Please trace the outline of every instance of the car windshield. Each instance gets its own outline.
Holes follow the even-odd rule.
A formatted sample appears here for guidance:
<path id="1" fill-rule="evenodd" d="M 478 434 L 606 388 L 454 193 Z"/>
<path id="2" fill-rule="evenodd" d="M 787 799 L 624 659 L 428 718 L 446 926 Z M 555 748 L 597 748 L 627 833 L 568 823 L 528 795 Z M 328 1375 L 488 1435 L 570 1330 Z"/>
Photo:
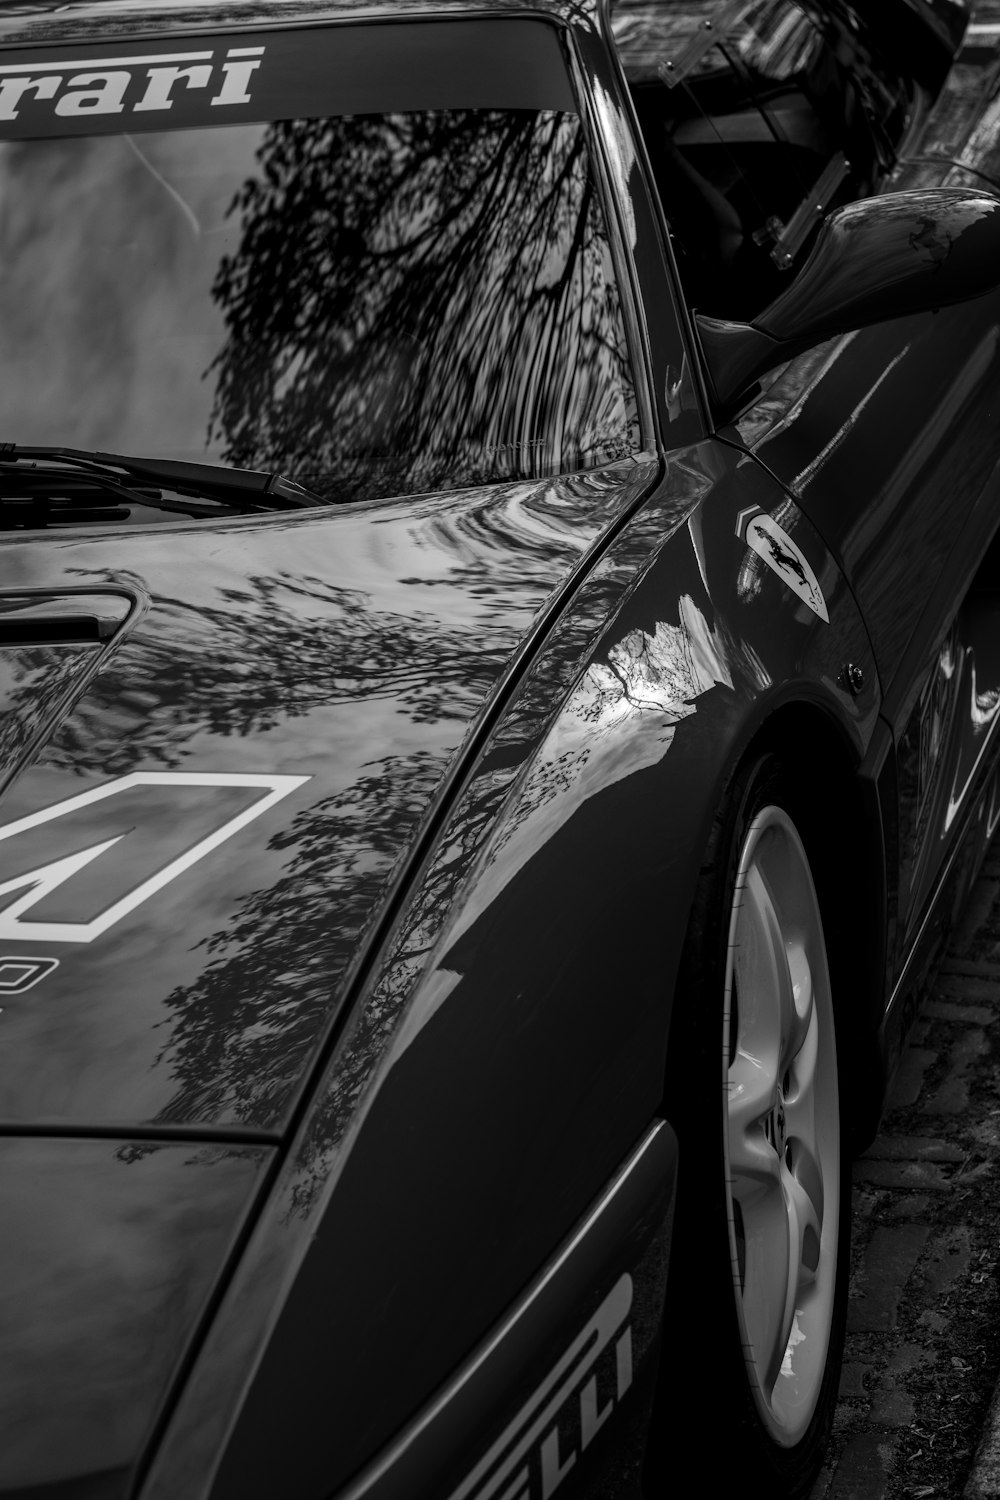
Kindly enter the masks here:
<path id="1" fill-rule="evenodd" d="M 385 26 L 228 37 L 213 48 L 115 46 L 0 58 L 0 332 L 7 375 L 0 392 L 0 435 L 6 441 L 147 454 L 286 472 L 328 500 L 360 499 L 552 474 L 611 463 L 639 446 L 635 402 L 610 249 L 581 126 L 554 30 L 530 21 Z"/>

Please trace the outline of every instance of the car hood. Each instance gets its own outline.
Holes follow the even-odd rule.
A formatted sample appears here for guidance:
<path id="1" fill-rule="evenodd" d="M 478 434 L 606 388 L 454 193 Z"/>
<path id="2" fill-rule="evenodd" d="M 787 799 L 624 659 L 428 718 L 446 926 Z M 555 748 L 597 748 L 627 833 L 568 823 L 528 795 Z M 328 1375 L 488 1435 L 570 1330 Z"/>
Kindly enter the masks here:
<path id="1" fill-rule="evenodd" d="M 0 1304 L 0 1432 L 0 1495 L 5 1500 L 120 1500 L 129 1491 L 130 1473 L 211 1300 L 216 1280 L 235 1247 L 274 1152 L 261 1146 L 211 1145 L 175 1141 L 20 1138 L 0 1137 L 0 1281 L 4 1290 Z"/>
<path id="2" fill-rule="evenodd" d="M 8 774 L 0 805 L 0 1121 L 5 1129 L 178 1127 L 277 1134 L 289 1117 L 408 858 L 417 848 L 481 717 L 592 544 L 648 482 L 651 466 L 624 464 L 600 475 L 253 520 L 20 538 L 0 546 L 0 750 Z"/>

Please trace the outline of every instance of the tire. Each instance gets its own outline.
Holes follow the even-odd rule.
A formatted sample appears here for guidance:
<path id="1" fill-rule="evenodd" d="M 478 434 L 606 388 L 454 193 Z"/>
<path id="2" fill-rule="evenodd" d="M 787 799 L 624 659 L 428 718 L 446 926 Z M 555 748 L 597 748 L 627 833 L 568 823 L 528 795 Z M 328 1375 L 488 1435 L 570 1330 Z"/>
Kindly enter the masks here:
<path id="1" fill-rule="evenodd" d="M 717 1458 L 738 1480 L 742 1496 L 806 1496 L 819 1469 L 834 1414 L 845 1330 L 850 1238 L 849 1166 L 842 1144 L 835 1010 L 819 901 L 800 827 L 810 825 L 792 779 L 778 758 L 768 754 L 737 775 L 713 831 L 694 903 L 677 992 L 664 1111 L 679 1136 L 679 1180 L 659 1385 L 651 1429 L 645 1492 L 651 1498 L 675 1489 L 679 1446 L 693 1433 L 721 1442 Z"/>

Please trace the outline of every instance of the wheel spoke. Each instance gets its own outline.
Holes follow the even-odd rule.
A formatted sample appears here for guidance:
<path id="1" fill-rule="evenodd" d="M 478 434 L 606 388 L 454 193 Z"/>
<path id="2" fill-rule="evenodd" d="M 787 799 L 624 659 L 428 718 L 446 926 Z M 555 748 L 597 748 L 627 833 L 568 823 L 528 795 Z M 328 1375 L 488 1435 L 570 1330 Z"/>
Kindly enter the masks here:
<path id="1" fill-rule="evenodd" d="M 778 916 L 770 890 L 760 869 L 753 864 L 747 872 L 740 896 L 734 964 L 739 1000 L 739 1048 L 760 1060 L 767 1060 L 775 1071 L 782 1052 L 782 1040 L 790 1025 L 789 1011 L 794 1010 L 790 978 Z"/>
<path id="2" fill-rule="evenodd" d="M 807 1042 L 814 1013 L 814 989 L 812 972 L 805 945 L 798 937 L 786 939 L 785 955 L 788 978 L 789 1006 L 782 1019 L 787 1023 L 781 1061 L 783 1074 L 793 1065 Z"/>
<path id="3" fill-rule="evenodd" d="M 790 1250 L 790 1290 L 793 1303 L 801 1303 L 803 1293 L 815 1282 L 822 1234 L 822 1199 L 817 1203 L 814 1198 L 820 1180 L 812 1174 L 813 1180 L 801 1180 L 796 1171 L 786 1168 L 782 1172 L 782 1183 L 788 1215 Z M 801 1162 L 795 1166 L 801 1170 Z"/>
<path id="4" fill-rule="evenodd" d="M 781 912 L 766 874 L 756 863 L 747 872 L 740 898 L 734 971 L 740 1002 L 738 1046 L 760 1060 L 769 1060 L 778 1076 L 784 1075 L 807 1040 L 815 1003 L 813 977 L 806 944 L 797 933 L 783 930 Z"/>
<path id="5" fill-rule="evenodd" d="M 729 1184 L 731 1194 L 745 1207 L 756 1199 L 762 1191 L 777 1191 L 779 1184 L 779 1161 L 761 1129 L 755 1132 L 750 1130 L 731 1137 L 730 1144 L 730 1171 Z"/>
<path id="6" fill-rule="evenodd" d="M 822 1229 L 818 1210 L 806 1185 L 783 1165 L 774 1175 L 777 1188 L 742 1206 L 745 1270 L 743 1290 L 745 1325 L 764 1399 L 771 1400 L 779 1376 L 793 1376 L 796 1343 L 790 1344 L 796 1317 L 807 1303 L 816 1280 Z"/>
<path id="7" fill-rule="evenodd" d="M 777 1093 L 777 1076 L 773 1068 L 768 1068 L 765 1062 L 739 1052 L 727 1074 L 727 1107 L 730 1150 L 735 1149 L 735 1138 L 753 1133 L 755 1129 L 761 1129 L 764 1117 L 773 1107 Z"/>
<path id="8" fill-rule="evenodd" d="M 774 1175 L 774 1190 L 762 1195 L 752 1204 L 743 1208 L 743 1225 L 745 1241 L 745 1272 L 742 1293 L 745 1331 L 764 1395 L 771 1391 L 780 1372 L 794 1313 L 794 1297 L 789 1294 L 793 1283 L 788 1212 L 777 1170 Z"/>
<path id="9" fill-rule="evenodd" d="M 789 1087 L 785 1093 L 785 1106 L 788 1135 L 797 1137 L 814 1156 L 817 1148 L 816 1133 L 817 1129 L 815 1092 L 817 1081 L 819 1026 L 813 1014 L 801 1048 L 792 1061 L 788 1071 Z"/>

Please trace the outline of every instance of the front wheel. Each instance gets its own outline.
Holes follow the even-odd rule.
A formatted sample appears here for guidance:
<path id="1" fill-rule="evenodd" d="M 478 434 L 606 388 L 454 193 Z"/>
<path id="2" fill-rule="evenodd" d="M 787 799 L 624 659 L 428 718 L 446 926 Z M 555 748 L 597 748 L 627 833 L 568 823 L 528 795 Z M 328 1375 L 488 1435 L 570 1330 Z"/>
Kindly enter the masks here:
<path id="1" fill-rule="evenodd" d="M 840 1273 L 840 1118 L 835 1023 L 822 921 L 808 858 L 790 814 L 775 802 L 756 811 L 741 847 L 730 913 L 723 1005 L 723 1143 L 731 1281 L 749 1388 L 760 1424 L 773 1445 L 791 1450 L 806 1437 L 819 1409 L 831 1355 Z"/>
<path id="2" fill-rule="evenodd" d="M 846 1315 L 850 1203 L 847 1164 L 842 1158 L 836 1017 L 820 905 L 789 779 L 770 755 L 742 775 L 716 824 L 694 907 L 676 1002 L 665 1110 L 679 1137 L 680 1170 L 659 1396 L 654 1417 L 648 1496 L 667 1491 L 672 1440 L 705 1423 L 706 1406 L 740 1478 L 743 1494 L 794 1497 L 807 1494 L 821 1461 L 835 1406 Z"/>

